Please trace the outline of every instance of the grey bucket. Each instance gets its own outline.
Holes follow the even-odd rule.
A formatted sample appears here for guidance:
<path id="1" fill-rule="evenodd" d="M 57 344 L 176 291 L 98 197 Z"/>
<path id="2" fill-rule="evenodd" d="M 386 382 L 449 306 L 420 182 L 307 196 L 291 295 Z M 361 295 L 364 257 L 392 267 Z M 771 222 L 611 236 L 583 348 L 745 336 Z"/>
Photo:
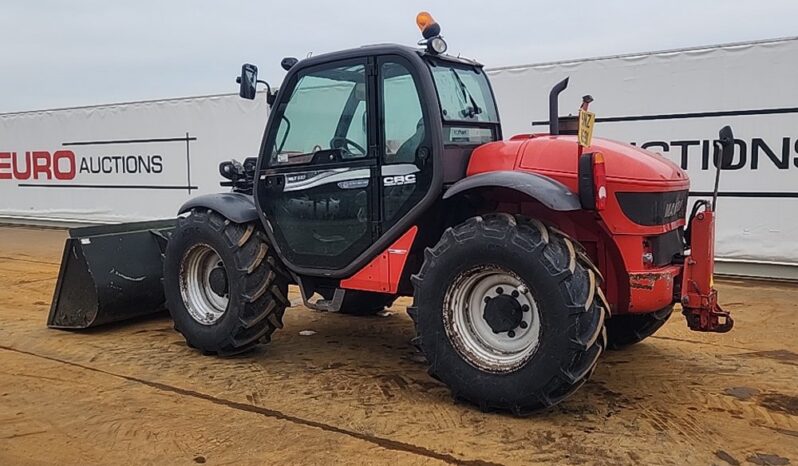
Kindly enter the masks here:
<path id="1" fill-rule="evenodd" d="M 162 285 L 163 254 L 171 231 L 175 225 L 175 219 L 71 229 L 65 244 L 57 283 L 47 322 L 48 327 L 64 329 L 82 329 L 156 313 L 165 310 L 165 300 Z"/>

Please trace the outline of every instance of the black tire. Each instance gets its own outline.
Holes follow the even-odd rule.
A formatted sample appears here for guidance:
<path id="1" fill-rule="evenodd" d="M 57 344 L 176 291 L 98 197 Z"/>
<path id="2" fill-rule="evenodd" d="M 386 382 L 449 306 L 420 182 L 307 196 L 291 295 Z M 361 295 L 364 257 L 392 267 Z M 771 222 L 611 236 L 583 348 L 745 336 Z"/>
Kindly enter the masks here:
<path id="1" fill-rule="evenodd" d="M 391 306 L 396 299 L 395 295 L 372 292 L 352 290 L 346 290 L 342 304 L 339 313 L 358 316 L 369 316 L 374 315 L 382 311 Z"/>
<path id="2" fill-rule="evenodd" d="M 640 342 L 652 335 L 664 325 L 672 314 L 673 306 L 669 306 L 658 311 L 644 314 L 628 314 L 615 316 L 608 319 L 606 324 L 608 340 L 608 347 L 614 350 L 621 349 Z"/>
<path id="3" fill-rule="evenodd" d="M 605 310 L 595 274 L 583 256 L 576 253 L 572 239 L 553 229 L 549 229 L 540 222 L 506 214 L 494 214 L 475 218 L 447 230 L 434 248 L 425 250 L 425 259 L 419 273 L 412 277 L 415 288 L 414 304 L 408 311 L 415 322 L 417 335 L 414 341 L 430 363 L 429 374 L 449 386 L 454 397 L 477 405 L 484 411 L 505 410 L 521 416 L 557 404 L 576 391 L 589 377 L 606 345 L 604 325 Z M 510 270 L 526 286 L 522 288 L 534 297 L 539 318 L 539 336 L 534 351 L 515 367 L 498 372 L 478 365 L 462 350 L 463 339 L 446 328 L 454 305 L 446 306 L 447 289 L 462 276 L 486 266 Z"/>
<path id="4" fill-rule="evenodd" d="M 268 342 L 272 333 L 283 326 L 282 319 L 288 300 L 288 277 L 278 260 L 273 254 L 263 231 L 254 223 L 240 224 L 229 221 L 216 212 L 205 209 L 193 209 L 189 215 L 178 218 L 177 225 L 168 242 L 164 264 L 164 288 L 168 306 L 176 330 L 184 336 L 188 345 L 204 353 L 225 356 L 241 353 L 252 348 L 260 342 Z M 186 278 L 183 273 L 190 250 L 208 247 L 215 251 L 222 264 L 222 269 L 226 275 L 227 301 L 226 307 L 218 320 L 210 324 L 202 324 L 192 316 L 187 308 L 181 283 Z"/>

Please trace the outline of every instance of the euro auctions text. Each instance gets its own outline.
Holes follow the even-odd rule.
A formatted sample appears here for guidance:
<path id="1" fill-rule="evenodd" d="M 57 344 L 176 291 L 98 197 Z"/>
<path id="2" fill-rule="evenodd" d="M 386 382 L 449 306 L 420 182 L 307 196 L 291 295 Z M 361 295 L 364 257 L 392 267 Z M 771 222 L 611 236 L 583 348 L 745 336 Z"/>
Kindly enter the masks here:
<path id="1" fill-rule="evenodd" d="M 153 173 L 158 174 L 163 171 L 163 157 L 159 154 L 133 155 L 119 155 L 113 154 L 81 157 L 71 150 L 58 150 L 53 152 L 45 151 L 0 152 L 0 180 L 73 180 L 77 174 L 145 174 Z"/>

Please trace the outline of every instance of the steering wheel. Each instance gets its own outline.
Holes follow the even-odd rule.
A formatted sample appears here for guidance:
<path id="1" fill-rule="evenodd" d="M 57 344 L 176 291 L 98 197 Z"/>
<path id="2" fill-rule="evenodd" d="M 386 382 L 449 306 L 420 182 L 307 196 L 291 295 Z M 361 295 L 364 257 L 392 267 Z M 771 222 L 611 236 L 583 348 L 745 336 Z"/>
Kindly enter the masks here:
<path id="1" fill-rule="evenodd" d="M 359 150 L 361 154 L 365 155 L 367 152 L 362 146 L 355 142 L 345 137 L 339 136 L 332 139 L 330 145 L 333 148 L 341 149 L 346 152 L 350 154 L 354 154 L 349 148 L 350 146 L 355 149 Z"/>

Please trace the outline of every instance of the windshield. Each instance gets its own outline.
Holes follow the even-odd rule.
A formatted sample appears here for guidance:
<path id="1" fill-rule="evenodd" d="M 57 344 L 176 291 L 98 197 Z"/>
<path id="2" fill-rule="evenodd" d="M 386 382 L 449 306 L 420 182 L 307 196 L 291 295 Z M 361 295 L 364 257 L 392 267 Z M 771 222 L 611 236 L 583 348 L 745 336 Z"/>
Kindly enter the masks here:
<path id="1" fill-rule="evenodd" d="M 481 68 L 439 60 L 429 61 L 437 90 L 444 119 L 450 121 L 486 122 L 497 123 L 498 119 L 497 111 L 487 79 Z"/>

